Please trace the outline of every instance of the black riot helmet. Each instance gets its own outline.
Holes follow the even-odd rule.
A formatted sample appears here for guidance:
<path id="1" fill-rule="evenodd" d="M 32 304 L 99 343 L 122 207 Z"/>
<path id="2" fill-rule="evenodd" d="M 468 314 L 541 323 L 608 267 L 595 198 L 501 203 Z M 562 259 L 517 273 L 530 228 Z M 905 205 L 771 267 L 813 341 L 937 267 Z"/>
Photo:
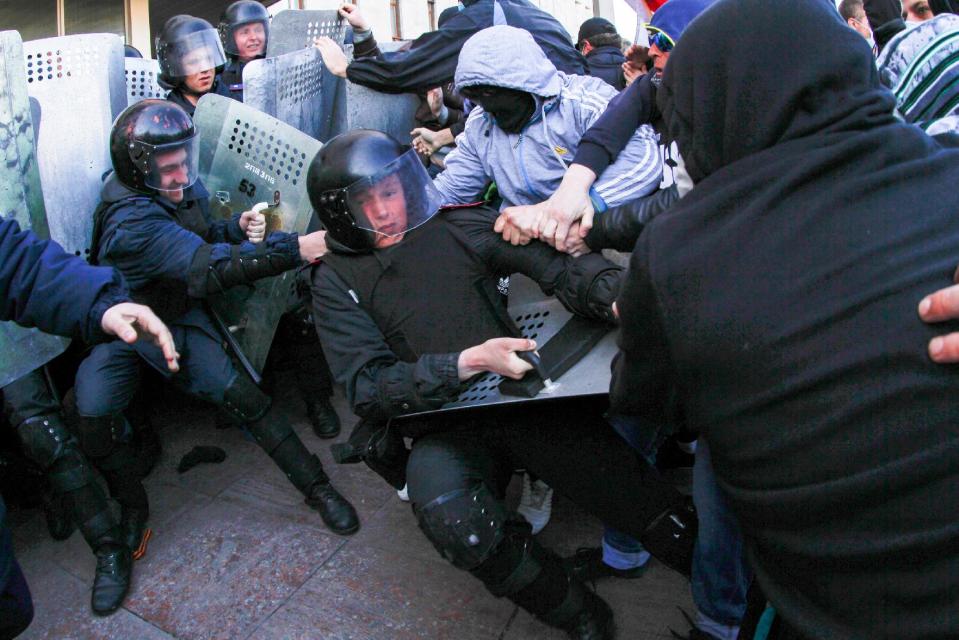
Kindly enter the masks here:
<path id="1" fill-rule="evenodd" d="M 222 15 L 219 24 L 219 33 L 224 49 L 228 55 L 235 58 L 240 55 L 235 40 L 235 32 L 239 27 L 256 22 L 261 23 L 264 29 L 264 36 L 268 39 L 270 17 L 268 12 L 262 4 L 253 0 L 239 0 L 229 5 Z M 267 42 L 265 38 L 262 48 L 265 52 Z"/>
<path id="2" fill-rule="evenodd" d="M 354 130 L 332 138 L 311 162 L 307 176 L 307 187 L 311 203 L 329 235 L 335 242 L 353 251 L 366 252 L 398 243 L 406 233 L 427 222 L 437 211 L 443 202 L 415 150 L 404 146 L 387 134 L 371 130 Z"/>
<path id="3" fill-rule="evenodd" d="M 161 190 L 184 189 L 196 182 L 198 171 L 198 137 L 192 120 L 183 108 L 173 102 L 157 99 L 147 99 L 134 104 L 123 111 L 114 122 L 110 139 L 110 155 L 115 174 L 120 182 L 131 189 L 142 192 Z"/>
<path id="4" fill-rule="evenodd" d="M 156 39 L 156 53 L 160 71 L 158 78 L 159 84 L 165 88 L 172 89 L 179 87 L 187 76 L 211 69 L 217 74 L 222 71 L 226 58 L 217 32 L 210 23 L 202 19 L 187 15 L 176 15 L 169 19 Z"/>

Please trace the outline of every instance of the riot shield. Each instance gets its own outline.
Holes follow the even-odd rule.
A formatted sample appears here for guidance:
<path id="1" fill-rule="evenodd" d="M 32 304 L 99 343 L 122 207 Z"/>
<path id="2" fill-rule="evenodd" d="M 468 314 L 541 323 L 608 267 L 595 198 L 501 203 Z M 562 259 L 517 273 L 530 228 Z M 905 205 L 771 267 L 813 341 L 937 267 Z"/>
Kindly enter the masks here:
<path id="1" fill-rule="evenodd" d="M 219 95 L 207 94 L 198 103 L 194 119 L 200 138 L 200 178 L 212 196 L 211 209 L 214 216 L 228 217 L 266 201 L 267 233 L 277 230 L 305 233 L 313 213 L 305 187 L 308 165 L 322 146 L 320 142 L 284 123 L 247 105 Z M 276 277 L 259 280 L 253 286 L 235 288 L 211 299 L 212 308 L 229 330 L 245 357 L 256 371 L 262 371 L 279 318 L 285 311 L 294 279 L 292 270 Z"/>
<path id="2" fill-rule="evenodd" d="M 151 98 L 162 99 L 166 98 L 168 91 L 162 88 L 157 81 L 159 70 L 158 62 L 152 59 L 130 58 L 124 58 L 126 86 L 127 90 L 127 107 L 142 100 Z"/>
<path id="3" fill-rule="evenodd" d="M 334 130 L 337 134 L 356 129 L 371 129 L 385 132 L 404 143 L 408 143 L 412 140 L 409 133 L 416 125 L 415 114 L 419 104 L 419 97 L 413 94 L 392 94 L 382 93 L 354 83 L 339 79 L 342 86 L 336 97 Z M 383 43 L 380 48 L 385 51 L 395 50 L 404 43 Z M 352 59 L 352 45 L 346 47 L 347 54 Z"/>
<path id="4" fill-rule="evenodd" d="M 311 47 L 273 57 L 251 61 L 243 69 L 244 103 L 270 115 L 312 137 L 324 142 L 330 138 L 333 130 L 333 117 L 332 108 L 337 87 L 336 78 L 325 71 L 320 54 L 315 48 Z M 326 95 L 328 91 L 333 93 L 332 97 Z"/>
<path id="5" fill-rule="evenodd" d="M 15 31 L 0 32 L 0 147 L 4 160 L 0 165 L 0 217 L 16 219 L 22 228 L 31 229 L 40 237 L 49 238 L 36 155 L 35 133 L 27 87 L 22 42 L 19 34 Z M 11 322 L 1 322 L 0 327 L 0 388 L 45 364 L 65 350 L 69 340 L 22 328 Z"/>
<path id="6" fill-rule="evenodd" d="M 347 23 L 340 18 L 336 10 L 288 10 L 280 12 L 271 20 L 270 33 L 267 48 L 267 57 L 274 57 L 311 47 L 315 38 L 325 35 L 342 44 L 344 40 Z"/>
<path id="7" fill-rule="evenodd" d="M 595 342 L 585 354 L 560 375 L 552 375 L 552 386 L 543 387 L 534 397 L 504 394 L 502 388 L 503 378 L 497 374 L 487 373 L 478 379 L 454 401 L 446 404 L 437 410 L 404 415 L 397 420 L 402 420 L 496 405 L 506 405 L 521 402 L 533 402 L 572 397 L 589 396 L 608 394 L 611 376 L 610 363 L 617 350 L 614 331 L 608 327 L 598 327 L 602 338 Z M 509 310 L 512 318 L 524 337 L 536 340 L 541 355 L 550 348 L 550 344 L 570 323 L 572 316 L 554 297 L 532 302 L 525 302 L 515 305 L 511 304 Z M 594 330 L 597 326 L 587 329 L 584 323 L 576 329 L 585 333 Z"/>
<path id="8" fill-rule="evenodd" d="M 51 236 L 69 252 L 87 257 L 92 237 L 93 213 L 98 203 L 102 176 L 110 169 L 109 138 L 113 120 L 127 106 L 122 39 L 112 33 L 68 36 L 26 42 L 23 46 L 26 60 L 26 73 L 29 95 L 39 102 L 42 114 L 38 146 L 38 163 Z"/>

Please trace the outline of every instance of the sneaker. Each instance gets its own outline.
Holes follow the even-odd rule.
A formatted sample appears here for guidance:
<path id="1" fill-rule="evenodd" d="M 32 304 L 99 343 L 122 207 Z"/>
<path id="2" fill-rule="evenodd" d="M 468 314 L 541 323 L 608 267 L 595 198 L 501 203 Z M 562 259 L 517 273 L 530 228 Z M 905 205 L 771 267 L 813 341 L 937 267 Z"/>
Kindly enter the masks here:
<path id="1" fill-rule="evenodd" d="M 531 525 L 533 535 L 537 534 L 548 524 L 551 514 L 551 508 L 553 489 L 541 480 L 531 481 L 529 473 L 524 473 L 522 496 L 517 511 Z"/>
<path id="2" fill-rule="evenodd" d="M 397 494 L 400 500 L 404 502 L 410 502 L 408 491 L 408 485 L 404 483 L 404 488 L 397 490 Z"/>
<path id="3" fill-rule="evenodd" d="M 572 575 L 584 582 L 593 582 L 602 578 L 613 577 L 623 579 L 635 579 L 641 577 L 645 570 L 646 564 L 628 569 L 617 569 L 603 562 L 603 550 L 599 547 L 580 547 L 573 556 L 563 559 L 563 563 Z"/>

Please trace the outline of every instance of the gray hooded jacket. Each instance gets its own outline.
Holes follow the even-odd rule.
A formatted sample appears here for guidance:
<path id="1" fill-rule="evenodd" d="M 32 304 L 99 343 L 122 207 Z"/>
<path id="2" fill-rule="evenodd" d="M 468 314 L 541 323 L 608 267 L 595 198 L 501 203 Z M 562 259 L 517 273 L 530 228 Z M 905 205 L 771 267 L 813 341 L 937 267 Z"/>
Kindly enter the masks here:
<path id="1" fill-rule="evenodd" d="M 504 25 L 484 29 L 470 38 L 461 51 L 455 78 L 457 88 L 479 85 L 488 85 L 520 90 L 533 94 L 537 103 L 537 112 L 520 134 L 508 134 L 496 126 L 492 116 L 479 107 L 474 108 L 467 121 L 464 132 L 457 137 L 457 148 L 446 157 L 446 170 L 433 181 L 448 205 L 471 202 L 490 180 L 494 180 L 505 206 L 532 204 L 545 200 L 557 189 L 584 133 L 603 112 L 617 91 L 599 78 L 564 74 L 554 67 L 527 31 Z M 662 164 L 658 148 L 658 137 L 651 127 L 644 125 L 637 130 L 615 162 L 599 176 L 590 194 L 598 212 L 648 194 L 657 188 L 661 180 Z"/>

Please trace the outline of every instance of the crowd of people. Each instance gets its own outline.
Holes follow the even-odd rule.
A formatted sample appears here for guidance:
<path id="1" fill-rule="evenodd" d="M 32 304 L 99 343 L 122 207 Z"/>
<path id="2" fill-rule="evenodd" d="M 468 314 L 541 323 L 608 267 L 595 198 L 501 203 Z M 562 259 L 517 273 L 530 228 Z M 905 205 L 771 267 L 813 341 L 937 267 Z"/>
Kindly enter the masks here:
<path id="1" fill-rule="evenodd" d="M 278 331 L 271 360 L 292 363 L 316 436 L 338 436 L 341 421 L 328 401 L 336 382 L 358 420 L 336 459 L 365 463 L 409 501 L 418 526 L 444 558 L 543 621 L 577 639 L 615 638 L 614 611 L 591 587 L 598 579 L 640 579 L 651 557 L 690 579 L 689 639 L 959 638 L 959 528 L 948 506 L 959 499 L 959 407 L 949 400 L 959 388 L 959 218 L 959 16 L 952 0 L 667 0 L 629 44 L 601 17 L 584 21 L 575 41 L 555 19 L 526 0 L 467 0 L 440 15 L 437 28 L 396 51 L 382 52 L 359 8 L 346 4 L 338 12 L 352 28 L 353 59 L 330 37 L 314 43 L 328 72 L 379 91 L 418 93 L 421 103 L 409 146 L 378 130 L 353 130 L 330 139 L 306 168 L 307 192 L 321 230 L 305 234 L 270 231 L 257 207 L 216 221 L 199 174 L 199 138 L 191 116 L 207 92 L 243 101 L 243 66 L 265 56 L 271 18 L 259 2 L 240 0 L 227 7 L 218 28 L 197 17 L 176 15 L 158 30 L 156 53 L 167 100 L 143 100 L 122 111 L 110 135 L 111 162 L 94 219 L 90 264 L 8 221 L 0 221 L 0 316 L 85 343 L 75 382 L 77 420 L 67 420 L 49 376 L 39 369 L 3 388 L 4 411 L 25 456 L 41 471 L 51 494 L 51 534 L 68 535 L 76 525 L 97 558 L 90 605 L 97 616 L 120 609 L 151 534 L 144 478 L 158 455 L 157 435 L 133 417 L 144 372 L 209 403 L 249 433 L 334 533 L 351 536 L 361 525 L 356 512 L 224 338 L 207 296 L 300 268 L 301 300 L 280 324 L 307 329 L 309 346 L 286 344 L 297 330 Z M 608 398 L 573 396 L 483 410 L 439 411 L 484 373 L 512 379 L 548 374 L 508 313 L 508 277 L 526 275 L 574 314 L 618 332 Z M 565 496 L 605 525 L 597 545 L 563 559 L 537 541 L 553 491 Z M 13 638 L 28 626 L 33 612 L 27 580 L 16 561 L 0 500 L 0 638 Z M 691 497 L 676 488 L 662 470 L 676 464 L 692 467 Z M 516 509 L 505 501 L 506 486 L 517 469 L 525 470 L 523 497 Z M 97 475 L 121 508 L 115 517 Z"/>

